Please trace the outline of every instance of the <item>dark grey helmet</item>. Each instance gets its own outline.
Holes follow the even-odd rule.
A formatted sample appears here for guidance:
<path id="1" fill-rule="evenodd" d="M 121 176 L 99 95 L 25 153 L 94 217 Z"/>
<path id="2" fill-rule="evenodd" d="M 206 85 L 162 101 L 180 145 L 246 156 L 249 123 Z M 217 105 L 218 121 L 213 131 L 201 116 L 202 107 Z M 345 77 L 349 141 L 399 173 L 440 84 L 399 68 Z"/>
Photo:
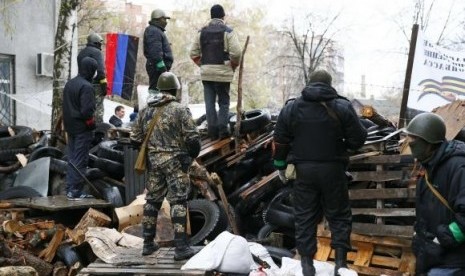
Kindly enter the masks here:
<path id="1" fill-rule="evenodd" d="M 152 11 L 151 15 L 151 19 L 158 19 L 163 18 L 170 19 L 170 17 L 168 17 L 164 11 L 160 9 L 156 9 Z"/>
<path id="2" fill-rule="evenodd" d="M 439 115 L 432 113 L 422 113 L 415 116 L 410 122 L 404 131 L 410 135 L 419 137 L 432 144 L 436 144 L 445 141 L 446 127 L 443 119 Z"/>
<path id="3" fill-rule="evenodd" d="M 176 90 L 180 88 L 181 87 L 178 79 L 176 75 L 170 72 L 165 72 L 160 75 L 160 76 L 157 83 L 157 89 L 160 91 L 164 91 L 171 90 L 175 89 Z"/>
<path id="4" fill-rule="evenodd" d="M 95 33 L 92 33 L 87 36 L 87 44 L 90 45 L 96 46 L 100 48 L 103 43 L 103 39 L 99 34 Z"/>

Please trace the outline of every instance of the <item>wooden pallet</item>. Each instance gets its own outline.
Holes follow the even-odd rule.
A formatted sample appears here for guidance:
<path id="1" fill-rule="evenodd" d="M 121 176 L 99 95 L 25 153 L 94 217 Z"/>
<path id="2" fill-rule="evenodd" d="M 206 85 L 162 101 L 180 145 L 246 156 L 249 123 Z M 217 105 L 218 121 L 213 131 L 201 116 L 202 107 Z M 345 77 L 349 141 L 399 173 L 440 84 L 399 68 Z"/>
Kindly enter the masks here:
<path id="1" fill-rule="evenodd" d="M 411 237 L 413 233 L 413 223 L 415 215 L 415 186 L 414 182 L 410 181 L 414 165 L 410 156 L 396 155 L 382 155 L 374 156 L 368 155 L 365 157 L 352 159 L 349 170 L 353 177 L 353 181 L 349 186 L 349 196 L 352 206 L 352 213 L 354 218 L 353 227 L 353 233 L 378 236 Z M 401 223 L 395 223 L 392 221 L 398 221 Z"/>
<path id="2" fill-rule="evenodd" d="M 353 269 L 360 275 L 376 275 L 401 276 L 414 275 L 415 267 L 415 258 L 411 250 L 411 242 L 409 239 L 380 237 L 371 237 L 352 233 L 351 238 L 352 249 L 347 256 L 348 264 L 349 268 Z M 330 247 L 331 237 L 330 232 L 326 230 L 320 225 L 318 232 L 318 249 L 314 259 L 321 261 L 334 261 L 335 253 Z"/>
<path id="3" fill-rule="evenodd" d="M 179 269 L 188 261 L 174 261 L 174 248 L 161 248 L 157 254 L 157 264 L 136 265 L 124 266 L 126 265 L 119 266 L 105 263 L 99 260 L 89 265 L 81 270 L 78 275 L 84 276 L 85 275 L 159 275 L 182 276 L 191 276 L 210 275 L 210 272 L 196 270 L 182 271 Z"/>

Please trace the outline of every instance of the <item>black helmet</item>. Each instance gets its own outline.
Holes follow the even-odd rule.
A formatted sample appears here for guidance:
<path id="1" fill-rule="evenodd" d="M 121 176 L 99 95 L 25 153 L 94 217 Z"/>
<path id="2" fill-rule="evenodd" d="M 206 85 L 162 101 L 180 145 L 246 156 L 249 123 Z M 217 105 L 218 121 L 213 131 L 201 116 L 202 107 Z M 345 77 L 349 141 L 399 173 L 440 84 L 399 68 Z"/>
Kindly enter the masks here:
<path id="1" fill-rule="evenodd" d="M 432 144 L 436 144 L 445 141 L 446 128 L 445 124 L 443 120 L 439 115 L 432 113 L 422 113 L 415 116 L 410 122 L 407 127 L 404 131 L 410 135 L 419 137 Z"/>
<path id="2" fill-rule="evenodd" d="M 99 48 L 101 47 L 103 43 L 103 39 L 99 34 L 95 33 L 92 33 L 88 35 L 87 40 L 87 44 L 90 45 L 95 46 Z"/>
<path id="3" fill-rule="evenodd" d="M 157 83 L 157 89 L 160 91 L 176 90 L 180 88 L 180 84 L 178 79 L 176 75 L 170 72 L 165 72 L 160 75 L 160 76 Z"/>

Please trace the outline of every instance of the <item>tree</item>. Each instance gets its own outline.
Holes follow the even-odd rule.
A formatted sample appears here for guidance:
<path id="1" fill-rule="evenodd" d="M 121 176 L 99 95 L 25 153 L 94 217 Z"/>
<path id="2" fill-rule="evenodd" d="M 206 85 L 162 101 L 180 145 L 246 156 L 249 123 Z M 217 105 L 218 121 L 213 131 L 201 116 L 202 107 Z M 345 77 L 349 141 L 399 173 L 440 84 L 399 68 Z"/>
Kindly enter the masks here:
<path id="1" fill-rule="evenodd" d="M 74 28 L 70 30 L 70 25 L 73 25 L 72 16 L 79 4 L 79 0 L 63 0 L 61 3 L 58 18 L 58 22 L 54 45 L 54 62 L 52 112 L 51 128 L 52 132 L 56 131 L 59 125 L 62 112 L 62 97 L 64 84 L 69 77 L 69 71 L 66 79 L 65 72 L 70 67 L 72 38 L 74 34 Z M 56 136 L 52 136 L 51 143 L 52 146 L 56 145 Z"/>
<path id="2" fill-rule="evenodd" d="M 335 37 L 339 30 L 335 25 L 340 13 L 330 17 L 322 17 L 318 15 L 309 13 L 303 20 L 294 17 L 290 18 L 285 27 L 274 35 L 273 44 L 274 52 L 279 54 L 274 54 L 274 58 L 270 62 L 271 74 L 276 85 L 273 86 L 279 88 L 282 102 L 291 97 L 293 93 L 301 90 L 303 85 L 309 84 L 309 76 L 315 69 L 320 68 L 328 70 L 334 77 L 334 83 L 342 82 L 342 76 L 339 81 L 338 72 L 339 70 L 332 61 L 338 58 L 340 55 L 335 42 Z M 304 26 L 300 29 L 299 22 L 303 22 Z"/>

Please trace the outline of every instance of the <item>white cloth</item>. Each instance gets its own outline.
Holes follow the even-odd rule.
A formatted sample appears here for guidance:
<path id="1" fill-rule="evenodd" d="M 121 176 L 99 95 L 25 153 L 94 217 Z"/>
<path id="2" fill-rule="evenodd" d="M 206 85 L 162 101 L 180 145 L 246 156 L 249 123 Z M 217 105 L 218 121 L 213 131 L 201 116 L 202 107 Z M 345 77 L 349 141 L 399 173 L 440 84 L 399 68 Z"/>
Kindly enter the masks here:
<path id="1" fill-rule="evenodd" d="M 204 248 L 185 263 L 181 268 L 181 270 L 199 269 L 200 270 L 214 270 L 226 273 L 237 273 L 248 274 L 254 264 L 247 240 L 240 236 L 232 234 L 226 231 L 224 231 L 208 244 Z"/>

